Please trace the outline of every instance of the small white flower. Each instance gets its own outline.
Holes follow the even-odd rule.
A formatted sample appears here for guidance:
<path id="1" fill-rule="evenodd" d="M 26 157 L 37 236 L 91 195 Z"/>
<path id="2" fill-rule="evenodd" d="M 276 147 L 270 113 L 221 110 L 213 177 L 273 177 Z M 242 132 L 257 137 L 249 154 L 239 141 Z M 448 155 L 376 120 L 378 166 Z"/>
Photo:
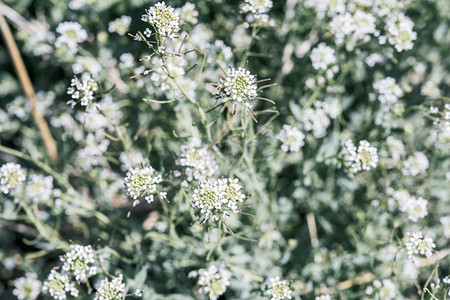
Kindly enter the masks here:
<path id="1" fill-rule="evenodd" d="M 121 281 L 123 281 L 123 276 L 124 275 L 120 274 L 119 275 L 115 277 L 110 281 L 107 278 L 101 281 L 100 287 L 97 290 L 94 300 L 119 300 L 123 299 L 125 290 L 125 284 Z"/>
<path id="2" fill-rule="evenodd" d="M 142 20 L 154 26 L 157 31 L 159 35 L 173 39 L 175 38 L 175 34 L 180 30 L 179 22 L 180 18 L 172 6 L 167 6 L 164 1 L 156 4 L 148 9 L 146 14 L 142 15 Z"/>
<path id="3" fill-rule="evenodd" d="M 67 94 L 71 95 L 72 99 L 67 102 L 73 108 L 79 101 L 82 106 L 86 106 L 92 102 L 95 98 L 95 94 L 99 88 L 97 82 L 91 78 L 84 78 L 80 81 L 75 75 L 71 81 L 71 85 L 67 89 Z"/>
<path id="4" fill-rule="evenodd" d="M 427 81 L 421 88 L 421 95 L 430 97 L 431 98 L 439 98 L 441 95 L 441 93 L 436 83 L 435 83 L 431 81 Z"/>
<path id="5" fill-rule="evenodd" d="M 70 245 L 71 251 L 66 253 L 62 258 L 61 256 L 61 261 L 64 263 L 62 269 L 67 272 L 71 273 L 77 281 L 85 282 L 89 274 L 90 275 L 95 275 L 97 271 L 97 267 L 91 265 L 95 262 L 94 259 L 94 253 L 91 245 L 83 246 L 75 244 Z"/>
<path id="6" fill-rule="evenodd" d="M 277 137 L 283 144 L 281 145 L 281 149 L 285 152 L 291 151 L 294 152 L 299 152 L 302 147 L 303 148 L 305 135 L 298 129 L 294 126 L 292 126 L 285 124 L 277 136 Z"/>
<path id="7" fill-rule="evenodd" d="M 407 175 L 416 176 L 423 173 L 427 170 L 429 166 L 429 162 L 427 158 L 424 153 L 420 152 L 415 152 L 414 155 L 408 157 L 408 159 L 403 163 L 403 167 L 402 171 L 403 175 Z"/>
<path id="8" fill-rule="evenodd" d="M 313 49 L 310 56 L 312 63 L 314 69 L 319 70 L 319 69 L 323 70 L 327 70 L 329 65 L 334 64 L 338 61 L 337 60 L 334 49 L 328 46 L 324 43 L 320 43 L 317 47 Z"/>
<path id="9" fill-rule="evenodd" d="M 346 164 L 349 166 L 352 173 L 356 173 L 363 170 L 369 170 L 376 167 L 378 162 L 378 156 L 376 147 L 371 147 L 369 142 L 365 140 L 361 140 L 357 149 L 351 140 L 347 140 L 345 143 L 346 148 L 348 153 L 346 157 Z"/>
<path id="10" fill-rule="evenodd" d="M 241 212 L 238 206 L 238 202 L 243 202 L 247 196 L 240 192 L 242 186 L 238 184 L 238 179 L 226 178 L 216 180 L 210 181 L 205 179 L 200 181 L 200 185 L 195 189 L 192 195 L 193 199 L 192 202 L 192 206 L 201 209 L 201 213 L 205 214 L 202 218 L 202 222 L 206 222 L 210 218 L 216 221 L 223 217 L 230 217 L 229 212 L 237 213 Z"/>
<path id="11" fill-rule="evenodd" d="M 58 49 L 64 45 L 67 46 L 69 54 L 74 54 L 78 52 L 78 43 L 84 42 L 87 38 L 87 33 L 78 22 L 64 22 L 59 24 L 56 30 L 60 35 L 56 40 L 55 45 Z"/>
<path id="12" fill-rule="evenodd" d="M 115 32 L 119 34 L 120 35 L 124 35 L 128 32 L 129 28 L 132 18 L 129 16 L 122 15 L 121 17 L 109 22 L 108 27 L 108 31 L 111 33 Z"/>
<path id="13" fill-rule="evenodd" d="M 419 254 L 424 255 L 427 257 L 431 257 L 433 249 L 437 246 L 433 242 L 432 238 L 428 236 L 423 236 L 422 232 L 418 231 L 416 232 L 407 232 L 407 236 L 405 244 L 406 249 L 411 260 L 414 260 L 413 254 Z"/>
<path id="14" fill-rule="evenodd" d="M 137 168 L 131 169 L 127 172 L 125 179 L 125 184 L 127 188 L 127 194 L 135 200 L 132 206 L 136 206 L 139 202 L 138 198 L 144 197 L 147 202 L 150 203 L 155 199 L 153 194 L 157 193 L 157 184 L 162 182 L 162 176 L 154 174 L 155 170 L 150 166 L 148 166 L 142 169 Z"/>
<path id="15" fill-rule="evenodd" d="M 0 190 L 5 194 L 12 192 L 15 188 L 19 187 L 26 179 L 26 174 L 23 168 L 19 164 L 13 163 L 6 163 L 0 167 Z"/>
<path id="16" fill-rule="evenodd" d="M 69 277 L 67 274 L 57 272 L 56 270 L 52 270 L 48 277 L 43 286 L 42 291 L 45 293 L 50 293 L 50 296 L 57 300 L 63 300 L 67 299 L 66 292 L 70 292 L 70 296 L 77 297 L 79 292 L 75 287 L 75 285 L 72 281 L 71 283 Z"/>
<path id="17" fill-rule="evenodd" d="M 255 75 L 251 75 L 249 71 L 243 68 L 239 67 L 237 70 L 233 68 L 229 67 L 225 78 L 221 78 L 220 82 L 218 83 L 219 95 L 223 98 L 228 98 L 232 101 L 235 106 L 243 104 L 247 107 L 248 105 L 247 101 L 252 100 L 257 97 L 257 90 L 256 77 Z"/>
<path id="18" fill-rule="evenodd" d="M 30 200 L 35 203 L 45 203 L 50 200 L 53 193 L 53 177 L 49 176 L 44 176 L 40 174 L 30 174 L 28 182 L 25 189 L 25 198 Z"/>
<path id="19" fill-rule="evenodd" d="M 376 91 L 377 89 L 377 91 L 379 95 L 378 100 L 382 103 L 396 103 L 401 96 L 403 95 L 403 91 L 402 90 L 396 83 L 394 78 L 390 77 L 386 77 L 386 78 L 376 81 L 373 86 Z"/>
<path id="20" fill-rule="evenodd" d="M 199 277 L 198 281 L 199 289 L 199 294 L 207 294 L 210 300 L 217 300 L 221 295 L 225 293 L 227 288 L 230 284 L 231 272 L 226 269 L 223 263 L 219 263 L 219 267 L 212 265 L 207 269 L 200 269 L 197 271 L 191 271 L 188 276 L 190 278 Z"/>
<path id="21" fill-rule="evenodd" d="M 392 16 L 386 21 L 386 31 L 388 32 L 387 39 L 390 44 L 394 46 L 397 51 L 400 52 L 404 50 L 409 50 L 413 48 L 413 41 L 417 39 L 417 33 L 412 30 L 414 25 L 414 23 L 406 16 L 402 12 Z"/>
<path id="22" fill-rule="evenodd" d="M 201 140 L 197 138 L 193 138 L 188 145 L 181 145 L 181 151 L 180 158 L 176 162 L 177 165 L 185 166 L 187 168 L 185 170 L 188 181 L 196 180 L 198 181 L 204 179 L 211 178 L 218 169 L 218 166 L 212 154 L 209 149 L 209 145 L 202 145 Z"/>
<path id="23" fill-rule="evenodd" d="M 14 280 L 14 289 L 12 293 L 20 300 L 34 300 L 40 295 L 41 282 L 37 279 L 37 275 L 34 273 L 25 273 L 25 277 L 21 277 Z"/>
<path id="24" fill-rule="evenodd" d="M 271 284 L 271 288 L 266 292 L 271 295 L 271 300 L 273 300 L 292 299 L 292 291 L 289 287 L 288 283 L 284 280 L 280 280 L 280 276 L 278 276 L 274 278 L 270 278 Z"/>

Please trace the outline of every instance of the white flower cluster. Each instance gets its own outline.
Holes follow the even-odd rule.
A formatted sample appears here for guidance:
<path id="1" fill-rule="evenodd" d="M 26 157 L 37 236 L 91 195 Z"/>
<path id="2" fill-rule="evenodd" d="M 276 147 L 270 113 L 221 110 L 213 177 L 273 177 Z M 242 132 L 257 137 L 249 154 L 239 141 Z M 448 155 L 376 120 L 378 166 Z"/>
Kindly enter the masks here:
<path id="1" fill-rule="evenodd" d="M 207 269 L 200 269 L 197 271 L 193 271 L 189 273 L 188 277 L 192 278 L 198 276 L 199 293 L 208 295 L 210 300 L 216 300 L 223 294 L 224 294 L 227 288 L 230 284 L 231 272 L 226 269 L 223 263 L 219 263 L 219 267 L 212 265 Z"/>
<path id="2" fill-rule="evenodd" d="M 428 235 L 424 237 L 421 231 L 415 232 L 407 232 L 407 236 L 405 244 L 406 249 L 411 260 L 414 261 L 413 254 L 419 254 L 424 255 L 427 257 L 431 257 L 433 249 L 437 246 L 434 243 L 432 238 L 428 236 Z"/>
<path id="3" fill-rule="evenodd" d="M 257 90 L 256 77 L 255 75 L 251 75 L 249 71 L 245 69 L 240 67 L 237 69 L 229 67 L 228 71 L 225 78 L 221 78 L 218 84 L 219 93 L 222 98 L 231 98 L 236 108 L 237 104 L 244 104 L 247 108 L 250 105 L 245 101 L 251 100 L 257 97 Z"/>
<path id="4" fill-rule="evenodd" d="M 181 151 L 180 158 L 176 162 L 177 165 L 186 166 L 186 171 L 187 181 L 207 179 L 213 176 L 218 169 L 218 165 L 216 163 L 212 154 L 209 150 L 209 145 L 202 145 L 201 140 L 197 138 L 193 138 L 188 145 L 181 145 Z"/>
<path id="5" fill-rule="evenodd" d="M 44 203 L 48 202 L 51 198 L 53 191 L 53 177 L 49 176 L 44 176 L 40 174 L 31 174 L 28 179 L 29 179 L 25 189 L 25 197 L 35 203 Z"/>
<path id="6" fill-rule="evenodd" d="M 79 101 L 82 106 L 88 106 L 94 98 L 94 94 L 98 91 L 98 84 L 94 79 L 90 78 L 84 78 L 80 81 L 75 75 L 71 82 L 71 86 L 67 88 L 67 94 L 71 95 L 72 99 L 67 102 L 68 105 L 71 105 L 72 109 Z"/>
<path id="7" fill-rule="evenodd" d="M 423 173 L 427 170 L 429 166 L 429 162 L 427 158 L 424 153 L 420 152 L 415 152 L 414 155 L 408 157 L 408 159 L 403 163 L 403 167 L 402 171 L 403 175 L 407 175 L 416 176 Z"/>
<path id="8" fill-rule="evenodd" d="M 66 293 L 70 293 L 70 295 L 74 297 L 78 297 L 79 292 L 76 288 L 74 283 L 70 281 L 68 274 L 60 273 L 55 270 L 51 270 L 51 272 L 48 277 L 43 286 L 42 291 L 45 293 L 50 293 L 50 296 L 57 300 L 63 300 L 67 299 Z"/>
<path id="9" fill-rule="evenodd" d="M 337 98 L 328 97 L 323 101 L 314 101 L 314 108 L 309 107 L 303 111 L 301 118 L 302 123 L 304 131 L 312 131 L 315 138 L 323 138 L 326 134 L 326 130 L 330 124 L 330 118 L 334 119 L 340 115 L 341 111 L 341 107 Z"/>
<path id="10" fill-rule="evenodd" d="M 78 52 L 78 43 L 84 42 L 87 38 L 87 32 L 79 23 L 75 22 L 63 22 L 57 26 L 56 30 L 60 35 L 56 40 L 55 45 L 57 49 L 65 45 L 67 46 L 69 54 L 74 54 Z"/>
<path id="11" fill-rule="evenodd" d="M 369 170 L 377 166 L 378 158 L 377 150 L 375 147 L 371 147 L 369 142 L 365 140 L 361 140 L 357 149 L 351 140 L 346 140 L 345 144 L 348 154 L 346 157 L 346 164 L 349 166 L 352 173 L 356 173 L 363 170 Z"/>
<path id="12" fill-rule="evenodd" d="M 244 201 L 246 197 L 243 193 L 240 192 L 242 186 L 238 184 L 238 179 L 226 178 L 211 181 L 206 179 L 200 181 L 200 185 L 194 191 L 192 195 L 193 199 L 192 202 L 192 206 L 201 209 L 201 213 L 205 214 L 201 222 L 206 222 L 210 217 L 214 221 L 218 220 L 222 217 L 228 217 L 230 216 L 229 212 L 239 213 L 238 203 Z"/>
<path id="13" fill-rule="evenodd" d="M 108 32 L 112 33 L 115 32 L 119 34 L 120 35 L 124 35 L 128 32 L 131 22 L 132 18 L 129 16 L 123 15 L 121 17 L 109 22 L 108 27 Z"/>
<path id="14" fill-rule="evenodd" d="M 410 19 L 402 13 L 391 16 L 386 23 L 387 39 L 390 44 L 394 46 L 397 51 L 400 52 L 404 50 L 411 50 L 413 47 L 413 41 L 417 39 L 417 33 L 413 31 L 414 24 L 411 19 Z"/>
<path id="15" fill-rule="evenodd" d="M 34 273 L 25 273 L 25 277 L 21 277 L 14 280 L 14 288 L 12 292 L 14 296 L 16 296 L 18 300 L 34 300 L 40 295 L 41 282 L 37 279 L 37 275 Z"/>
<path id="16" fill-rule="evenodd" d="M 318 19 L 323 19 L 326 15 L 332 19 L 329 23 L 330 31 L 335 37 L 336 44 L 343 44 L 347 37 L 353 44 L 359 41 L 368 42 L 374 37 L 378 39 L 378 43 L 382 45 L 388 42 L 399 52 L 412 49 L 413 45 L 413 41 L 417 38 L 417 34 L 413 30 L 414 23 L 409 18 L 405 16 L 401 10 L 405 7 L 403 1 L 391 0 L 392 1 L 380 0 L 367 1 L 351 0 L 347 1 L 343 0 L 332 1 L 326 0 L 305 0 L 304 5 L 308 8 L 313 8 L 316 10 Z M 377 27 L 384 28 L 384 36 L 381 31 Z"/>
<path id="17" fill-rule="evenodd" d="M 332 48 L 328 46 L 324 43 L 320 43 L 319 45 L 312 50 L 310 57 L 314 69 L 318 70 L 322 70 L 326 72 L 326 76 L 330 79 L 334 77 L 334 75 L 340 70 L 337 64 L 337 59 L 335 53 L 336 51 Z"/>
<path id="18" fill-rule="evenodd" d="M 188 2 L 186 2 L 182 7 L 175 10 L 179 15 L 180 17 L 183 22 L 190 23 L 194 25 L 198 23 L 198 19 L 197 18 L 199 13 L 196 9 L 195 4 Z"/>
<path id="19" fill-rule="evenodd" d="M 88 275 L 95 275 L 97 272 L 97 267 L 91 265 L 95 263 L 94 258 L 94 253 L 91 245 L 85 246 L 74 244 L 70 245 L 71 251 L 67 253 L 62 257 L 61 256 L 61 261 L 64 263 L 62 269 L 67 272 L 69 272 L 74 276 L 77 281 L 85 282 Z"/>
<path id="20" fill-rule="evenodd" d="M 389 279 L 384 279 L 381 281 L 376 279 L 373 283 L 373 287 L 370 286 L 366 288 L 365 293 L 368 295 L 377 297 L 374 299 L 392 300 L 396 298 L 397 296 L 397 289 L 395 284 Z"/>
<path id="21" fill-rule="evenodd" d="M 110 281 L 106 277 L 103 281 L 102 279 L 100 286 L 97 290 L 95 295 L 94 300 L 122 300 L 124 296 L 125 288 L 125 284 L 121 281 L 123 281 L 123 276 L 124 275 L 120 274 L 119 275 L 115 277 Z"/>
<path id="22" fill-rule="evenodd" d="M 13 163 L 6 163 L 0 167 L 0 189 L 4 194 L 8 194 L 21 185 L 26 179 L 26 174 L 24 169 L 19 164 Z"/>
<path id="23" fill-rule="evenodd" d="M 408 214 L 408 219 L 413 222 L 417 222 L 419 218 L 423 218 L 428 215 L 427 205 L 428 207 L 428 201 L 420 197 L 411 196 L 406 190 L 402 190 L 396 191 L 388 188 L 388 193 L 392 195 L 392 198 L 396 200 L 400 211 L 404 212 Z"/>
<path id="24" fill-rule="evenodd" d="M 175 34 L 179 31 L 180 27 L 179 22 L 180 18 L 172 6 L 167 6 L 164 1 L 156 4 L 152 7 L 150 7 L 146 14 L 142 15 L 142 21 L 147 22 L 153 26 L 157 31 L 160 36 L 167 37 L 171 39 L 175 39 Z"/>
<path id="25" fill-rule="evenodd" d="M 285 124 L 277 136 L 277 137 L 282 143 L 281 147 L 282 151 L 286 152 L 290 151 L 295 152 L 299 152 L 302 147 L 303 148 L 305 135 L 296 127 Z"/>
<path id="26" fill-rule="evenodd" d="M 325 295 L 317 296 L 316 295 L 315 300 L 332 300 L 331 296 L 328 294 Z"/>
<path id="27" fill-rule="evenodd" d="M 441 92 L 436 83 L 432 81 L 427 81 L 421 88 L 421 94 L 422 96 L 426 96 L 432 98 L 438 98 L 441 96 Z"/>
<path id="28" fill-rule="evenodd" d="M 396 83 L 395 79 L 391 77 L 386 77 L 386 78 L 376 81 L 373 86 L 379 95 L 378 100 L 382 103 L 388 103 L 388 104 L 392 103 L 396 103 L 401 96 L 403 95 L 403 91 L 402 90 Z"/>
<path id="29" fill-rule="evenodd" d="M 273 4 L 271 0 L 245 0 L 245 1 L 240 7 L 240 12 L 243 13 L 251 13 L 253 18 L 256 20 L 260 20 L 264 23 L 267 23 L 269 21 L 268 12 L 269 12 L 273 5 Z"/>
<path id="30" fill-rule="evenodd" d="M 128 171 L 125 178 L 125 184 L 127 188 L 127 194 L 134 199 L 133 206 L 136 206 L 139 202 L 138 198 L 144 196 L 146 201 L 150 203 L 154 201 L 154 195 L 157 189 L 157 184 L 162 182 L 162 176 L 154 174 L 155 170 L 150 166 L 148 166 L 142 169 L 138 168 L 133 168 Z M 165 197 L 165 193 L 160 192 L 160 197 L 164 199 Z"/>
<path id="31" fill-rule="evenodd" d="M 280 280 L 280 276 L 276 276 L 278 277 L 270 278 L 271 284 L 271 288 L 266 292 L 271 295 L 271 300 L 273 300 L 292 299 L 292 291 L 289 287 L 288 282 L 284 280 Z"/>

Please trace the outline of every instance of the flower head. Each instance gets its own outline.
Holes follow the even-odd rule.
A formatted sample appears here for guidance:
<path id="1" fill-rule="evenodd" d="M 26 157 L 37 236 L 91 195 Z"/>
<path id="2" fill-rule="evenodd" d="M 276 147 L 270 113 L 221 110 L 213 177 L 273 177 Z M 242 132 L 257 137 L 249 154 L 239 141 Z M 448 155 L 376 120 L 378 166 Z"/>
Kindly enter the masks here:
<path id="1" fill-rule="evenodd" d="M 120 300 L 123 298 L 123 294 L 125 290 L 125 284 L 121 281 L 123 281 L 123 276 L 124 275 L 120 274 L 116 277 L 114 277 L 110 282 L 107 278 L 101 281 L 100 287 L 97 290 L 94 300 Z"/>
<path id="2" fill-rule="evenodd" d="M 49 292 L 51 296 L 55 299 L 59 300 L 63 300 L 67 298 L 66 293 L 70 292 L 70 296 L 77 297 L 79 292 L 75 287 L 74 283 L 70 281 L 69 276 L 64 273 L 60 273 L 55 270 L 52 270 L 47 279 L 44 283 L 42 290 L 45 293 Z"/>
<path id="3" fill-rule="evenodd" d="M 335 51 L 334 49 L 328 46 L 324 43 L 320 43 L 317 47 L 313 49 L 310 56 L 312 63 L 314 69 L 319 70 L 319 69 L 323 70 L 327 70 L 329 65 L 334 64 L 337 62 Z"/>
<path id="4" fill-rule="evenodd" d="M 274 278 L 270 278 L 271 283 L 271 287 L 267 292 L 272 296 L 271 300 L 275 300 L 290 299 L 292 298 L 292 292 L 287 282 L 288 281 L 282 280 L 281 281 L 279 276 L 278 276 Z"/>
<path id="5" fill-rule="evenodd" d="M 238 203 L 245 200 L 246 196 L 240 192 L 242 186 L 238 184 L 238 179 L 227 178 L 220 179 L 211 181 L 207 180 L 201 180 L 199 186 L 194 190 L 193 195 L 192 206 L 201 209 L 201 213 L 206 215 L 202 218 L 202 223 L 211 218 L 215 221 L 219 220 L 221 216 L 226 217 L 230 216 L 229 212 L 239 213 Z"/>
<path id="6" fill-rule="evenodd" d="M 283 143 L 281 147 L 281 149 L 285 152 L 291 151 L 294 152 L 298 152 L 304 144 L 304 140 L 305 136 L 301 131 L 294 126 L 292 126 L 285 124 L 280 132 L 277 136 L 278 139 Z"/>
<path id="7" fill-rule="evenodd" d="M 346 164 L 349 166 L 352 173 L 356 173 L 363 170 L 369 170 L 376 167 L 378 160 L 378 156 L 376 147 L 371 147 L 369 142 L 365 140 L 361 140 L 357 149 L 351 140 L 346 140 L 345 144 L 348 154 L 346 157 Z"/>
<path id="8" fill-rule="evenodd" d="M 219 95 L 224 99 L 230 99 L 234 105 L 235 110 L 237 106 L 244 105 L 246 109 L 251 109 L 250 105 L 247 101 L 254 100 L 257 96 L 257 92 L 256 75 L 251 75 L 248 70 L 240 67 L 236 70 L 235 68 L 229 67 L 228 71 L 225 78 L 221 78 L 218 84 Z"/>
<path id="9" fill-rule="evenodd" d="M 58 48 L 65 44 L 67 46 L 69 54 L 75 54 L 78 50 L 78 43 L 84 42 L 87 38 L 87 34 L 86 30 L 82 28 L 80 24 L 76 22 L 64 22 L 59 24 L 56 30 L 60 35 L 56 40 L 55 45 Z"/>
<path id="10" fill-rule="evenodd" d="M 80 101 L 81 106 L 86 106 L 92 102 L 95 98 L 95 94 L 99 88 L 97 82 L 91 78 L 85 78 L 80 81 L 75 75 L 71 82 L 71 86 L 67 88 L 67 94 L 71 95 L 71 99 L 66 103 L 73 107 Z"/>
<path id="11" fill-rule="evenodd" d="M 427 158 L 424 153 L 420 152 L 415 152 L 414 155 L 408 157 L 408 158 L 405 162 L 404 160 L 402 172 L 405 175 L 417 176 L 418 175 L 425 172 L 428 168 L 429 166 L 429 162 Z"/>
<path id="12" fill-rule="evenodd" d="M 28 182 L 25 189 L 25 198 L 29 199 L 35 203 L 44 203 L 49 201 L 52 195 L 53 191 L 53 177 L 49 176 L 44 176 L 40 174 L 30 174 Z"/>
<path id="13" fill-rule="evenodd" d="M 224 294 L 227 288 L 230 284 L 231 272 L 226 269 L 223 263 L 218 266 L 212 265 L 207 269 L 201 269 L 189 273 L 189 277 L 199 277 L 198 281 L 199 289 L 200 294 L 208 294 L 210 300 L 217 300 L 220 295 Z"/>
<path id="14" fill-rule="evenodd" d="M 61 261 L 64 263 L 62 269 L 74 275 L 77 281 L 85 282 L 88 275 L 95 275 L 96 273 L 97 267 L 91 265 L 94 263 L 94 255 L 93 251 L 92 246 L 83 246 L 74 244 L 70 246 L 71 251 L 67 253 L 62 257 L 61 256 Z"/>
<path id="15" fill-rule="evenodd" d="M 180 19 L 178 15 L 171 6 L 167 6 L 164 1 L 156 4 L 152 7 L 150 7 L 146 14 L 142 15 L 142 20 L 150 24 L 155 27 L 159 35 L 170 38 L 171 39 L 175 38 L 175 34 L 180 30 L 179 21 Z"/>
<path id="16" fill-rule="evenodd" d="M 218 168 L 213 156 L 209 149 L 208 145 L 202 145 L 200 139 L 195 138 L 191 140 L 190 144 L 181 146 L 181 153 L 180 158 L 175 162 L 179 165 L 186 167 L 186 171 L 187 181 L 207 179 L 214 175 Z"/>
<path id="17" fill-rule="evenodd" d="M 396 103 L 401 96 L 403 95 L 403 91 L 402 90 L 396 83 L 394 78 L 390 77 L 386 77 L 386 78 L 376 81 L 373 86 L 374 88 L 379 94 L 378 100 L 382 103 Z"/>
<path id="18" fill-rule="evenodd" d="M 138 197 L 145 197 L 145 200 L 149 203 L 153 202 L 155 194 L 157 190 L 157 184 L 163 181 L 161 175 L 156 175 L 154 170 L 150 165 L 142 169 L 137 168 L 131 169 L 127 172 L 125 179 L 125 184 L 127 188 L 127 194 L 135 200 L 132 206 L 136 206 L 139 202 Z"/>
<path id="19" fill-rule="evenodd" d="M 406 249 L 411 260 L 414 254 L 419 254 L 424 255 L 427 257 L 431 257 L 433 249 L 437 246 L 433 243 L 433 239 L 427 235 L 425 238 L 420 230 L 416 232 L 407 232 L 407 236 L 405 244 Z"/>
<path id="20" fill-rule="evenodd" d="M 124 15 L 108 23 L 108 30 L 110 33 L 115 32 L 119 34 L 120 35 L 125 35 L 129 29 L 129 27 L 131 23 L 132 18 L 130 16 L 126 16 Z"/>
<path id="21" fill-rule="evenodd" d="M 0 167 L 0 190 L 5 194 L 7 194 L 14 190 L 15 188 L 20 186 L 26 179 L 26 174 L 23 168 L 19 164 L 13 163 L 6 163 Z"/>
<path id="22" fill-rule="evenodd" d="M 34 300 L 40 295 L 41 282 L 37 279 L 37 275 L 34 273 L 26 273 L 25 277 L 21 277 L 14 280 L 14 287 L 13 294 L 20 300 Z"/>

